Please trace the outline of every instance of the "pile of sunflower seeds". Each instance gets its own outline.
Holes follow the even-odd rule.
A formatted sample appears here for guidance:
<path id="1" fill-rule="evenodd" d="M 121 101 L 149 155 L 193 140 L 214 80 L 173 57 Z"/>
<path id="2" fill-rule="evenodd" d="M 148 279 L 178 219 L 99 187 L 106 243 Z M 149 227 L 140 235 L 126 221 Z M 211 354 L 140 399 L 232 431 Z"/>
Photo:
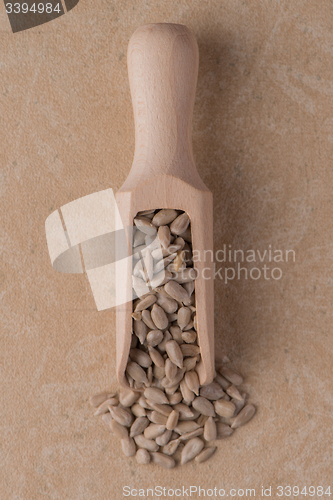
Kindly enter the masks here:
<path id="1" fill-rule="evenodd" d="M 200 347 L 197 340 L 195 297 L 195 270 L 193 266 L 190 221 L 186 212 L 169 209 L 140 212 L 134 220 L 136 230 L 133 240 L 133 288 L 137 297 L 133 302 L 133 317 L 132 339 L 126 373 L 130 389 L 123 390 L 118 394 L 103 392 L 90 398 L 91 405 L 96 408 L 95 415 L 100 415 L 107 428 L 120 438 L 123 452 L 128 457 L 135 456 L 138 464 L 154 463 L 169 469 L 173 468 L 177 462 L 183 465 L 191 460 L 201 463 L 210 458 L 215 451 L 214 440 L 231 436 L 235 429 L 247 423 L 255 414 L 255 406 L 246 403 L 246 395 L 239 387 L 243 380 L 241 376 L 225 364 L 217 371 L 213 383 L 200 387 L 196 366 L 200 359 Z"/>

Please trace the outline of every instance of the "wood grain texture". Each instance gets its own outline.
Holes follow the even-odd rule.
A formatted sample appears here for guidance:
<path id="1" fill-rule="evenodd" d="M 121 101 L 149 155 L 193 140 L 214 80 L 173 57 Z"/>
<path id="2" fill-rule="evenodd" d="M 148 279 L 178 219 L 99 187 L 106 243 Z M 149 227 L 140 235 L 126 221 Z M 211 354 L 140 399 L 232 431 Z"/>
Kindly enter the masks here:
<path id="1" fill-rule="evenodd" d="M 116 195 L 117 204 L 125 227 L 131 226 L 138 211 L 160 208 L 172 208 L 184 210 L 190 216 L 192 231 L 192 243 L 200 258 L 194 265 L 198 272 L 196 283 L 196 296 L 198 339 L 201 350 L 202 360 L 198 366 L 200 384 L 212 382 L 214 371 L 214 309 L 213 286 L 213 264 L 210 257 L 204 261 L 204 250 L 213 250 L 213 214 L 212 195 L 201 179 L 195 166 L 192 150 L 192 117 L 198 69 L 198 48 L 194 35 L 183 25 L 162 23 L 142 26 L 132 35 L 128 48 L 128 68 L 135 123 L 135 150 L 132 168 L 125 182 Z M 117 375 L 120 385 L 128 385 L 124 374 L 128 358 L 132 328 L 132 302 L 117 307 Z M 131 286 L 131 268 L 128 263 L 122 286 Z"/>

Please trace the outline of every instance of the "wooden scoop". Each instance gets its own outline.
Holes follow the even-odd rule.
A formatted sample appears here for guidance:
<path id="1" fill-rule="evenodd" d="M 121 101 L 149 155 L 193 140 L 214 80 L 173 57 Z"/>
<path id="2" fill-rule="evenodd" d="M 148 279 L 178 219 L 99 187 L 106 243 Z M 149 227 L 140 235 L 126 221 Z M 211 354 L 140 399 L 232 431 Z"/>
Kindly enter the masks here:
<path id="1" fill-rule="evenodd" d="M 132 226 L 134 218 L 139 211 L 154 209 L 171 208 L 185 211 L 190 217 L 192 232 L 192 248 L 201 259 L 193 264 L 199 274 L 195 282 L 197 318 L 197 331 L 202 360 L 197 367 L 201 386 L 212 382 L 214 375 L 214 307 L 213 284 L 213 204 L 212 195 L 199 176 L 194 163 L 191 138 L 192 130 L 192 118 L 198 69 L 198 47 L 194 36 L 185 25 L 161 23 L 145 25 L 137 29 L 130 40 L 127 55 L 129 78 L 135 121 L 135 153 L 131 170 L 125 182 L 115 196 L 124 228 Z M 130 349 L 132 330 L 132 301 L 117 307 L 117 376 L 121 386 L 129 387 L 125 374 Z M 128 264 L 121 286 L 132 286 L 131 278 L 132 268 Z"/>

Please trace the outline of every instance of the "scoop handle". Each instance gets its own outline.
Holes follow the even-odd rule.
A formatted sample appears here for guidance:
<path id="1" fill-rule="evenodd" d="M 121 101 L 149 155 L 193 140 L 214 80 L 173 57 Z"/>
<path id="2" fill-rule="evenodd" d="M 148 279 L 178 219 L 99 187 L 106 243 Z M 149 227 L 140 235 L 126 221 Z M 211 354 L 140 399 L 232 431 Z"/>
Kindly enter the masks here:
<path id="1" fill-rule="evenodd" d="M 137 29 L 130 39 L 127 56 L 130 87 L 134 113 L 135 129 L 135 151 L 133 163 L 127 184 L 144 180 L 160 174 L 168 174 L 179 177 L 188 182 L 195 180 L 201 185 L 201 181 L 193 160 L 192 143 L 192 119 L 198 71 L 199 56 L 196 38 L 185 25 L 162 23 L 144 25 Z"/>

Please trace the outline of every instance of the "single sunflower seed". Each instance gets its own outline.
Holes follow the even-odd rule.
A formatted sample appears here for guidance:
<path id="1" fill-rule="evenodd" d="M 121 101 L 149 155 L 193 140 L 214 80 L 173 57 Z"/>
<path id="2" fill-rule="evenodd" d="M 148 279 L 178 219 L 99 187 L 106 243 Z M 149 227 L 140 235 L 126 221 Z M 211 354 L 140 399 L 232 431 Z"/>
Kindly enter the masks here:
<path id="1" fill-rule="evenodd" d="M 150 421 L 145 417 L 138 417 L 140 418 L 136 418 L 130 428 L 130 432 L 129 434 L 131 438 L 143 433 L 143 432 L 150 423 Z"/>
<path id="2" fill-rule="evenodd" d="M 192 228 L 188 227 L 185 232 L 184 232 L 179 236 L 184 240 L 189 243 L 191 243 L 192 239 L 191 233 L 191 229 Z"/>
<path id="3" fill-rule="evenodd" d="M 204 426 L 204 439 L 207 441 L 212 441 L 216 439 L 217 435 L 217 431 L 216 424 L 213 418 L 214 417 L 209 417 L 205 423 Z"/>
<path id="4" fill-rule="evenodd" d="M 169 247 L 171 240 L 171 236 L 170 229 L 167 225 L 163 225 L 158 228 L 158 237 L 160 241 L 163 248 L 163 249 L 167 249 Z"/>
<path id="5" fill-rule="evenodd" d="M 151 423 L 144 431 L 144 437 L 147 439 L 152 439 L 150 440 L 156 439 L 156 438 L 164 433 L 166 429 L 165 425 Z"/>
<path id="6" fill-rule="evenodd" d="M 189 388 L 185 380 L 186 379 L 182 379 L 180 383 L 180 390 L 183 396 L 183 399 L 184 403 L 189 404 L 195 399 L 195 395 L 193 391 L 190 389 Z"/>
<path id="7" fill-rule="evenodd" d="M 109 406 L 109 410 L 113 419 L 119 423 L 121 425 L 125 427 L 130 427 L 132 423 L 134 418 L 132 414 L 127 409 L 119 407 L 120 406 Z"/>
<path id="8" fill-rule="evenodd" d="M 148 350 L 150 357 L 154 364 L 160 368 L 162 368 L 165 366 L 165 362 L 163 357 L 158 350 L 151 346 L 148 346 Z"/>
<path id="9" fill-rule="evenodd" d="M 182 331 L 179 326 L 171 326 L 169 330 L 174 340 L 180 345 L 183 343 L 182 332 Z"/>
<path id="10" fill-rule="evenodd" d="M 165 394 L 162 390 L 155 388 L 151 387 L 146 389 L 145 388 L 144 395 L 148 400 L 158 404 L 169 404 L 169 401 Z"/>
<path id="11" fill-rule="evenodd" d="M 167 297 L 159 293 L 157 295 L 157 303 L 167 314 L 171 314 L 176 312 L 178 308 L 178 304 L 176 300 Z M 177 314 L 176 317 L 177 319 Z"/>
<path id="12" fill-rule="evenodd" d="M 215 413 L 213 404 L 207 399 L 201 396 L 199 396 L 194 399 L 192 403 L 193 408 L 194 408 L 202 414 L 207 416 L 210 417 L 215 417 Z"/>
<path id="13" fill-rule="evenodd" d="M 192 370 L 193 371 L 187 371 L 184 376 L 185 381 L 189 389 L 193 392 L 198 396 L 199 396 L 199 386 L 200 388 L 199 380 L 198 376 L 196 372 Z"/>
<path id="14" fill-rule="evenodd" d="M 153 236 L 156 235 L 157 231 L 156 226 L 151 223 L 150 219 L 147 218 L 143 216 L 139 216 L 141 217 L 136 217 L 134 218 L 134 222 L 136 226 L 139 230 L 147 235 Z"/>
<path id="15" fill-rule="evenodd" d="M 138 320 L 133 322 L 133 330 L 135 334 L 138 338 L 141 344 L 143 344 L 146 339 L 148 331 L 148 327 L 147 326 L 142 320 Z"/>
<path id="16" fill-rule="evenodd" d="M 239 401 L 243 401 L 243 398 L 238 389 L 233 385 L 232 385 L 227 388 L 226 392 L 230 397 Z"/>
<path id="17" fill-rule="evenodd" d="M 219 439 L 223 439 L 230 436 L 234 431 L 231 427 L 226 424 L 222 422 L 218 422 L 216 423 L 217 431 L 217 438 Z"/>
<path id="18" fill-rule="evenodd" d="M 174 468 L 176 464 L 174 459 L 170 456 L 168 456 L 160 452 L 152 452 L 151 454 L 152 458 L 152 462 L 165 468 L 170 469 Z"/>
<path id="19" fill-rule="evenodd" d="M 167 417 L 164 415 L 154 410 L 149 414 L 147 414 L 148 417 L 151 422 L 160 425 L 164 425 L 166 426 L 167 421 Z"/>
<path id="20" fill-rule="evenodd" d="M 216 382 L 213 382 L 209 384 L 201 387 L 200 390 L 200 396 L 202 396 L 210 400 L 216 400 L 221 399 L 224 395 L 225 394 L 223 390 L 220 385 Z"/>
<path id="21" fill-rule="evenodd" d="M 190 220 L 188 216 L 185 212 L 180 215 L 174 219 L 170 225 L 170 229 L 171 233 L 177 235 L 181 235 L 185 232 L 189 225 L 190 221 Z"/>
<path id="22" fill-rule="evenodd" d="M 162 452 L 165 454 L 169 456 L 174 454 L 177 450 L 178 447 L 180 443 L 181 442 L 179 438 L 175 438 L 177 439 L 174 439 L 164 446 L 163 445 Z"/>
<path id="23" fill-rule="evenodd" d="M 189 440 L 185 445 L 182 451 L 181 456 L 181 465 L 185 464 L 196 457 L 202 450 L 204 446 L 204 442 L 198 437 Z"/>
<path id="24" fill-rule="evenodd" d="M 196 355 L 192 357 L 188 357 L 184 358 L 184 360 L 183 365 L 185 369 L 186 367 L 186 371 L 190 371 L 194 369 L 197 363 Z"/>
<path id="25" fill-rule="evenodd" d="M 134 416 L 138 417 L 142 417 L 146 416 L 146 411 L 139 403 L 135 403 L 131 408 L 131 410 Z"/>
<path id="26" fill-rule="evenodd" d="M 131 349 L 129 355 L 132 361 L 134 361 L 142 367 L 144 368 L 148 368 L 152 364 L 152 360 L 150 356 L 147 353 L 140 349 Z"/>
<path id="27" fill-rule="evenodd" d="M 163 333 L 161 330 L 157 329 L 156 330 L 152 330 L 148 333 L 146 338 L 147 340 L 148 345 L 152 347 L 155 347 L 161 343 L 163 339 Z"/>
<path id="28" fill-rule="evenodd" d="M 174 430 L 178 423 L 179 416 L 179 412 L 177 410 L 173 410 L 168 417 L 166 424 L 166 428 L 169 430 Z"/>
<path id="29" fill-rule="evenodd" d="M 162 209 L 155 214 L 152 220 L 152 223 L 156 226 L 165 226 L 169 224 L 174 221 L 177 217 L 178 213 L 173 209 Z"/>
<path id="30" fill-rule="evenodd" d="M 173 430 L 179 434 L 182 435 L 196 430 L 200 427 L 199 426 L 196 422 L 192 421 L 179 421 L 177 425 Z"/>
<path id="31" fill-rule="evenodd" d="M 173 410 L 173 408 L 168 404 L 161 404 L 155 403 L 149 400 L 148 399 L 149 405 L 153 410 L 154 410 L 168 417 Z"/>
<path id="32" fill-rule="evenodd" d="M 238 386 L 238 385 L 242 384 L 243 380 L 243 379 L 241 375 L 230 368 L 225 366 L 222 366 L 219 371 L 222 376 L 229 381 L 234 385 Z"/>
<path id="33" fill-rule="evenodd" d="M 129 407 L 133 405 L 139 398 L 140 397 L 140 393 L 136 391 L 133 391 L 129 389 L 122 389 L 120 392 L 119 397 L 119 401 L 121 405 L 125 407 Z"/>
<path id="34" fill-rule="evenodd" d="M 182 353 L 184 357 L 191 357 L 196 355 L 200 353 L 200 347 L 196 345 L 188 344 L 182 344 L 180 347 Z"/>
<path id="35" fill-rule="evenodd" d="M 149 308 L 151 306 L 156 302 L 157 298 L 155 295 L 148 295 L 148 296 L 139 301 L 135 308 L 135 312 L 139 312 Z"/>
<path id="36" fill-rule="evenodd" d="M 148 328 L 153 330 L 157 328 L 153 321 L 151 317 L 151 312 L 147 309 L 146 309 L 142 311 L 142 321 L 146 324 Z"/>
<path id="37" fill-rule="evenodd" d="M 97 394 L 96 394 L 91 397 L 90 396 L 89 402 L 92 407 L 96 408 L 100 406 L 106 400 L 114 398 L 115 394 L 116 393 L 110 392 L 102 392 Z"/>
<path id="38" fill-rule="evenodd" d="M 167 358 L 165 361 L 165 374 L 167 378 L 171 380 L 175 378 L 177 374 L 177 366 L 176 364 L 172 362 L 170 358 Z"/>
<path id="39" fill-rule="evenodd" d="M 215 452 L 217 448 L 215 447 L 208 447 L 204 449 L 195 457 L 195 461 L 198 463 L 202 463 L 209 459 Z"/>
<path id="40" fill-rule="evenodd" d="M 175 392 L 175 393 L 171 395 L 168 397 L 170 405 L 175 405 L 181 402 L 182 398 L 182 396 L 180 392 Z"/>
<path id="41" fill-rule="evenodd" d="M 102 403 L 97 409 L 94 414 L 94 416 L 99 416 L 108 412 L 109 410 L 109 405 L 114 406 L 118 405 L 118 399 L 116 398 L 110 398 Z"/>
<path id="42" fill-rule="evenodd" d="M 235 405 L 231 402 L 224 399 L 220 399 L 214 402 L 214 407 L 217 414 L 221 416 L 226 418 L 230 418 L 234 415 L 235 411 Z"/>
<path id="43" fill-rule="evenodd" d="M 180 418 L 182 419 L 186 418 L 190 418 L 194 417 L 194 412 L 192 408 L 183 403 L 179 403 L 174 405 L 174 409 L 178 411 L 180 414 Z"/>
<path id="44" fill-rule="evenodd" d="M 160 446 L 165 446 L 170 440 L 172 434 L 172 430 L 170 430 L 166 429 L 164 433 L 160 436 L 156 437 L 156 443 Z"/>
<path id="45" fill-rule="evenodd" d="M 123 452 L 125 456 L 130 457 L 134 456 L 136 453 L 136 448 L 134 440 L 132 438 L 126 437 L 128 438 L 121 439 L 121 444 Z"/>
<path id="46" fill-rule="evenodd" d="M 145 465 L 150 463 L 150 455 L 147 449 L 139 448 L 136 453 L 135 457 L 138 464 L 141 465 Z"/>
<path id="47" fill-rule="evenodd" d="M 142 367 L 135 362 L 134 361 L 130 361 L 127 365 L 126 370 L 128 374 L 132 377 L 134 381 L 136 381 L 140 383 L 147 383 L 148 381 L 146 374 L 146 373 Z"/>
<path id="48" fill-rule="evenodd" d="M 157 329 L 162 330 L 163 330 L 167 328 L 169 323 L 168 320 L 166 313 L 162 307 L 155 303 L 152 308 L 151 313 L 151 317 Z"/>
<path id="49" fill-rule="evenodd" d="M 174 299 L 179 302 L 189 301 L 190 297 L 187 291 L 182 286 L 182 285 L 173 280 L 169 280 L 164 286 L 165 291 Z"/>
<path id="50" fill-rule="evenodd" d="M 186 441 L 199 436 L 203 434 L 204 430 L 201 426 L 200 428 L 199 428 L 195 430 L 184 434 L 179 437 L 180 441 Z"/>
<path id="51" fill-rule="evenodd" d="M 195 342 L 197 337 L 197 335 L 195 331 L 190 329 L 191 330 L 185 331 L 183 331 L 182 336 L 182 340 L 186 343 L 191 344 Z"/>
<path id="52" fill-rule="evenodd" d="M 193 268 L 184 268 L 178 270 L 173 277 L 173 280 L 179 284 L 184 284 L 196 280 L 198 276 L 198 272 Z"/>
<path id="53" fill-rule="evenodd" d="M 232 419 L 232 424 L 230 428 L 235 429 L 244 425 L 254 416 L 256 410 L 254 406 L 255 405 L 249 404 L 244 407 L 234 419 Z"/>
<path id="54" fill-rule="evenodd" d="M 118 438 L 123 439 L 127 438 L 128 436 L 128 431 L 127 427 L 124 426 L 114 419 L 112 419 L 109 423 L 109 425 L 112 431 Z"/>

